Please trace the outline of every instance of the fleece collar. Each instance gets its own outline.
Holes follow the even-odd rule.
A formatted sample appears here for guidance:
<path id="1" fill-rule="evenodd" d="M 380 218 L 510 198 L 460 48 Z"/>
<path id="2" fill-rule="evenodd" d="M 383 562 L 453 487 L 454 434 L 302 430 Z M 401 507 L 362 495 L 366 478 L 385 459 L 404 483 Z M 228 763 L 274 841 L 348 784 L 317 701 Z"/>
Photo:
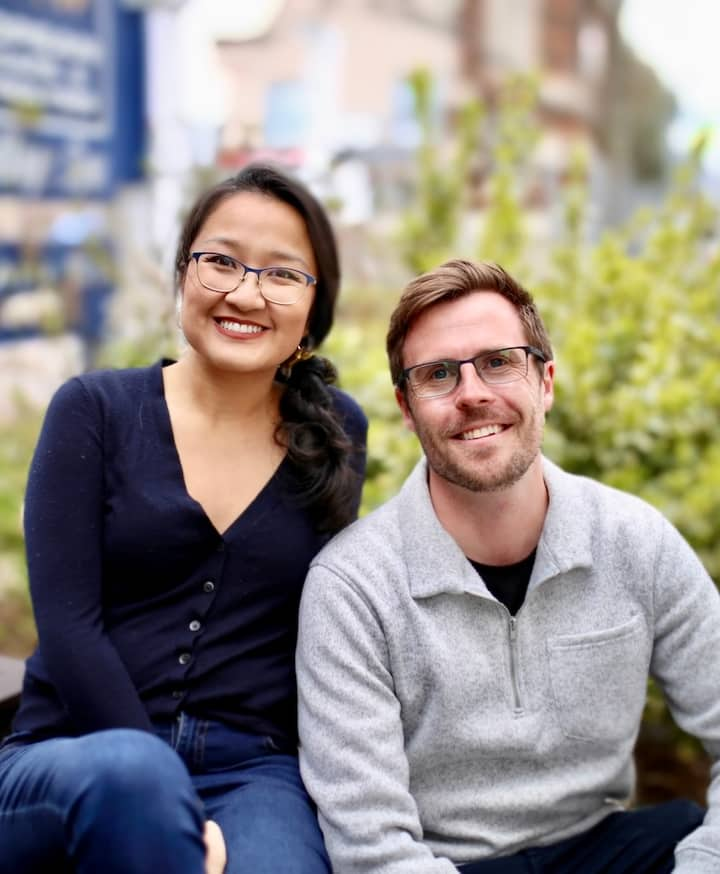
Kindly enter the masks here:
<path id="1" fill-rule="evenodd" d="M 426 598 L 445 593 L 468 593 L 490 597 L 481 579 L 454 540 L 439 522 L 431 502 L 427 480 L 427 462 L 423 456 L 411 473 L 396 498 L 399 514 L 405 562 L 409 572 L 411 594 L 415 598 Z M 582 478 L 567 473 L 543 457 L 543 473 L 549 496 L 549 504 L 538 547 L 529 589 L 533 589 L 547 580 L 576 568 L 592 565 L 591 530 L 587 523 L 587 495 Z"/>

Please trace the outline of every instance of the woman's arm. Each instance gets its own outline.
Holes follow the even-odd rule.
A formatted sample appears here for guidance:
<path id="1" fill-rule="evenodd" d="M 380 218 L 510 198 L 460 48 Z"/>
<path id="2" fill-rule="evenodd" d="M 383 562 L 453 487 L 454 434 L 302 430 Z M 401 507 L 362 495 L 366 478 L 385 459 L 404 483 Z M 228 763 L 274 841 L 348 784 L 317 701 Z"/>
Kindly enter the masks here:
<path id="1" fill-rule="evenodd" d="M 24 522 L 30 587 L 43 665 L 78 732 L 85 732 L 114 727 L 129 727 L 152 730 L 150 720 L 126 669 L 106 633 L 103 622 L 102 586 L 105 455 L 103 413 L 78 378 L 72 380 L 60 388 L 49 405 L 30 469 L 25 502 Z"/>

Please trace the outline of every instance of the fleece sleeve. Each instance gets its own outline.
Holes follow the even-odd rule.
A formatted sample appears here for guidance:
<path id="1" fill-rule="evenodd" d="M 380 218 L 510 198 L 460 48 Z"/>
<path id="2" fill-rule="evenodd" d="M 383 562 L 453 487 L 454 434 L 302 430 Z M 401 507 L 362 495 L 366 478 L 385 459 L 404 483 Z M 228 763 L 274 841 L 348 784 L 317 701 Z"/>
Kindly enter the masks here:
<path id="1" fill-rule="evenodd" d="M 399 701 L 393 692 L 393 682 L 382 628 L 374 611 L 350 583 L 326 567 L 312 566 L 303 594 L 299 624 L 300 630 L 297 657 L 299 704 L 300 761 L 304 781 L 319 810 L 319 818 L 334 871 L 344 874 L 449 874 L 458 870 L 449 860 L 435 857 L 424 842 L 417 806 L 409 790 L 409 767 L 405 752 Z"/>
<path id="2" fill-rule="evenodd" d="M 129 727 L 152 730 L 150 720 L 126 669 L 103 626 L 103 534 L 105 449 L 103 412 L 78 379 L 73 379 L 60 388 L 49 405 L 30 469 L 24 509 L 24 524 L 30 588 L 37 627 L 42 664 L 78 733 L 118 727 Z"/>
<path id="3" fill-rule="evenodd" d="M 683 729 L 701 740 L 712 760 L 711 782 L 708 792 L 708 811 L 702 825 L 679 843 L 676 852 L 676 874 L 711 874 L 720 870 L 720 594 L 691 548 L 669 523 L 665 521 L 655 574 L 655 640 L 651 671 L 663 690 L 674 718 Z"/>

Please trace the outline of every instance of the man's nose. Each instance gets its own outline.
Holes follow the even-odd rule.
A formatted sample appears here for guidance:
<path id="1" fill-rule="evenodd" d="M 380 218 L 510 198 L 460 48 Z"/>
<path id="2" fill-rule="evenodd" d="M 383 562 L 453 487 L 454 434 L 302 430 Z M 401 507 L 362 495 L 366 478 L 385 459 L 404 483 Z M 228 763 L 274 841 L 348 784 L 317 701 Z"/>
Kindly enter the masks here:
<path id="1" fill-rule="evenodd" d="M 473 363 L 467 362 L 460 366 L 460 378 L 455 394 L 455 404 L 459 407 L 465 407 L 488 402 L 494 399 L 494 394 L 491 387 L 484 382 L 479 375 Z"/>

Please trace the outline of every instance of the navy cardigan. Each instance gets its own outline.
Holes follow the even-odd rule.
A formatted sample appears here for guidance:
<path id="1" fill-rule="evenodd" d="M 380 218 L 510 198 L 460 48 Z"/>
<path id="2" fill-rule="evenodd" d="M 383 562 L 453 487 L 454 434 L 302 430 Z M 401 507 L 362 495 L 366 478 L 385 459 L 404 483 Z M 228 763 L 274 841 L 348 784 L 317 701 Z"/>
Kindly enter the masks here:
<path id="1" fill-rule="evenodd" d="M 292 469 L 286 458 L 248 508 L 221 535 L 186 489 L 164 397 L 161 365 L 151 367 L 90 373 L 70 380 L 58 390 L 49 407 L 31 467 L 26 495 L 25 532 L 31 591 L 40 643 L 28 661 L 21 704 L 13 726 L 17 741 L 122 727 L 152 730 L 152 721 L 171 719 L 180 711 L 271 737 L 283 747 L 296 745 L 296 692 L 294 663 L 299 599 L 309 562 L 329 536 L 316 532 L 308 513 L 289 498 Z M 358 467 L 364 469 L 367 420 L 356 402 L 333 387 L 333 401 L 359 454 Z M 358 510 L 362 478 L 350 499 Z"/>

